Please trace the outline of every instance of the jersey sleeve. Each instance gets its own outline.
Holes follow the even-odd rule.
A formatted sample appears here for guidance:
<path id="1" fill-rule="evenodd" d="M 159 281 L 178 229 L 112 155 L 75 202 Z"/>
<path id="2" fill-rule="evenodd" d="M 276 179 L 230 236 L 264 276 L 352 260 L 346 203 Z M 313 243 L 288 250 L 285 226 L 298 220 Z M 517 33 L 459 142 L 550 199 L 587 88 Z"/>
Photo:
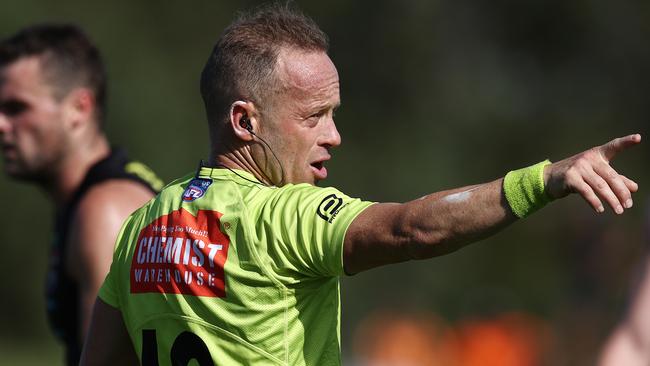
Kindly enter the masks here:
<path id="1" fill-rule="evenodd" d="M 343 243 L 347 229 L 355 218 L 372 203 L 348 196 L 333 188 L 323 188 L 302 184 L 279 189 L 265 205 L 260 222 L 265 227 L 259 228 L 267 233 L 267 251 L 277 271 L 294 271 L 303 275 L 317 277 L 342 275 L 344 271 L 343 266 Z"/>

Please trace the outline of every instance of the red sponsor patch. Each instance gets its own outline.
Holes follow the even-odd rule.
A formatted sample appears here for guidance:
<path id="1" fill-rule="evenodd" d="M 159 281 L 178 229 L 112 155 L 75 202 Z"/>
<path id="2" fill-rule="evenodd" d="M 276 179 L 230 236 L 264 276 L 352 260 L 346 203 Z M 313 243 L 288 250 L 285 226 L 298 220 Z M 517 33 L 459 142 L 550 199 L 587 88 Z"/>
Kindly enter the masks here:
<path id="1" fill-rule="evenodd" d="M 221 213 L 215 211 L 199 210 L 196 217 L 182 208 L 158 218 L 141 230 L 138 238 L 130 269 L 130 293 L 167 293 L 214 297 L 225 297 L 225 289 L 224 266 L 227 259 L 229 239 L 220 229 Z"/>

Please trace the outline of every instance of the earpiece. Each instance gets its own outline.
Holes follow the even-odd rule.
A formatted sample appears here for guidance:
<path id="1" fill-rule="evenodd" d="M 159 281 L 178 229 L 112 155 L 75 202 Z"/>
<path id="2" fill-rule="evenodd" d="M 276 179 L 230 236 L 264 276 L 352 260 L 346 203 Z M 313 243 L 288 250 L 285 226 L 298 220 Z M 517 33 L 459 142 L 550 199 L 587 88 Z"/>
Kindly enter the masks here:
<path id="1" fill-rule="evenodd" d="M 246 115 L 242 116 L 239 122 L 239 125 L 243 128 L 247 130 L 252 133 L 252 126 L 250 121 Z"/>
<path id="2" fill-rule="evenodd" d="M 278 163 L 281 171 L 281 177 L 278 186 L 282 186 L 285 181 L 285 174 L 283 166 L 281 162 L 271 147 L 266 140 L 254 133 L 252 125 L 246 113 L 243 113 L 239 121 L 239 126 L 245 129 L 253 136 L 264 144 L 269 150 L 275 159 Z M 273 182 L 273 180 L 267 176 L 269 182 Z"/>

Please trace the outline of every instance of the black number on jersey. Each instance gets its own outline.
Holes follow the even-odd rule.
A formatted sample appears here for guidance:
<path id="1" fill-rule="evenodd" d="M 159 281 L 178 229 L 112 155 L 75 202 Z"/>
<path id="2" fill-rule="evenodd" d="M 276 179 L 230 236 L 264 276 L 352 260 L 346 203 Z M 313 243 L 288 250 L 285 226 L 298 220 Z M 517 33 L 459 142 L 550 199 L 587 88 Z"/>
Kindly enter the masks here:
<path id="1" fill-rule="evenodd" d="M 214 366 L 214 364 L 208 348 L 201 338 L 190 332 L 185 331 L 178 335 L 171 347 L 170 358 L 172 365 L 177 366 L 187 366 L 190 360 L 195 359 L 200 366 Z M 159 366 L 158 357 L 156 329 L 143 329 L 142 334 L 142 366 Z"/>

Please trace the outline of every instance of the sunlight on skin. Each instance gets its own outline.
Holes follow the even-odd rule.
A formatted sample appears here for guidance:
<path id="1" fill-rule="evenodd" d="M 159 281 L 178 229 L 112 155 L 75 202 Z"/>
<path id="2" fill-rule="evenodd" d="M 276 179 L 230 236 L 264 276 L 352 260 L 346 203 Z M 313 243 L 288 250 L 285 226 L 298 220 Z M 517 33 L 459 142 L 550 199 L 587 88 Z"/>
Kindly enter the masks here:
<path id="1" fill-rule="evenodd" d="M 458 203 L 463 202 L 467 200 L 471 197 L 472 193 L 471 192 L 479 187 L 476 187 L 471 189 L 464 191 L 448 195 L 443 198 L 446 202 L 453 203 Z"/>

